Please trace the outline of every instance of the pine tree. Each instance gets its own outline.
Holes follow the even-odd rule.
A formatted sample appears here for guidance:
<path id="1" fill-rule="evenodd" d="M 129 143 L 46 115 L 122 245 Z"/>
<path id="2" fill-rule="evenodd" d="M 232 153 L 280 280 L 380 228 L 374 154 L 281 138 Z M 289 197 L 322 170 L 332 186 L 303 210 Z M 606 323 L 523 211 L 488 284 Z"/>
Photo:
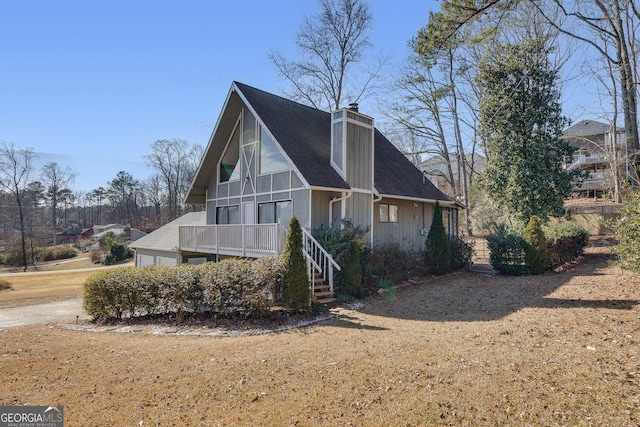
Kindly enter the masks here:
<path id="1" fill-rule="evenodd" d="M 432 223 L 426 241 L 426 245 L 425 264 L 430 274 L 444 274 L 450 272 L 451 254 L 450 240 L 445 231 L 442 214 L 442 210 L 438 201 L 436 201 Z"/>
<path id="2" fill-rule="evenodd" d="M 282 296 L 284 305 L 290 308 L 300 310 L 307 308 L 309 304 L 310 297 L 309 282 L 306 271 L 306 263 L 304 257 L 302 245 L 302 231 L 299 222 L 294 215 L 290 221 L 283 253 L 281 255 L 284 267 Z"/>

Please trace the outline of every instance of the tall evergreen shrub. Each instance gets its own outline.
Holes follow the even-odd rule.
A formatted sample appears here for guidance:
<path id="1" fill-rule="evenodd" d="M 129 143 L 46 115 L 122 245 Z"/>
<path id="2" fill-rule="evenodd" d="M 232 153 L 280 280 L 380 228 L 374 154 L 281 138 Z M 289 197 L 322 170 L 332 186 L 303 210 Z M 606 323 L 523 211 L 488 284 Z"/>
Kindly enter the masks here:
<path id="1" fill-rule="evenodd" d="M 285 244 L 284 250 L 281 256 L 284 269 L 283 275 L 282 292 L 283 304 L 288 307 L 294 309 L 304 309 L 308 307 L 310 297 L 309 282 L 306 271 L 306 265 L 303 253 L 302 242 L 302 231 L 299 222 L 294 215 L 290 221 Z"/>
<path id="2" fill-rule="evenodd" d="M 444 226 L 442 214 L 442 210 L 438 201 L 436 201 L 432 223 L 426 241 L 425 265 L 430 274 L 444 274 L 450 272 L 451 256 L 451 250 L 449 237 L 447 235 Z"/>
<path id="3" fill-rule="evenodd" d="M 541 274 L 549 268 L 549 256 L 547 242 L 538 217 L 534 215 L 530 219 L 524 231 L 524 239 L 527 244 L 525 250 L 525 262 L 529 270 L 529 274 Z"/>

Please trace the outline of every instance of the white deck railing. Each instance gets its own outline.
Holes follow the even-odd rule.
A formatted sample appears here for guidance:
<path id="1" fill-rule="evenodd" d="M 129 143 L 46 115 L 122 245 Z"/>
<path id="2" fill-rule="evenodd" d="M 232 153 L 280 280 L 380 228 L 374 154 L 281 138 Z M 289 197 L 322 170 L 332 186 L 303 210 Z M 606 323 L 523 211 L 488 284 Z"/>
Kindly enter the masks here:
<path id="1" fill-rule="evenodd" d="M 302 228 L 303 236 L 303 249 L 307 263 L 308 276 L 311 283 L 311 295 L 315 294 L 315 283 L 314 278 L 317 274 L 321 276 L 328 285 L 330 293 L 334 291 L 333 274 L 334 268 L 341 271 L 340 267 L 333 258 L 311 234 L 306 230 Z"/>
<path id="2" fill-rule="evenodd" d="M 283 228 L 277 224 L 238 224 L 234 225 L 181 226 L 179 226 L 179 234 L 180 250 L 185 251 L 190 251 L 202 253 L 214 253 L 226 255 L 257 257 L 272 255 L 278 255 L 282 250 L 285 233 Z"/>

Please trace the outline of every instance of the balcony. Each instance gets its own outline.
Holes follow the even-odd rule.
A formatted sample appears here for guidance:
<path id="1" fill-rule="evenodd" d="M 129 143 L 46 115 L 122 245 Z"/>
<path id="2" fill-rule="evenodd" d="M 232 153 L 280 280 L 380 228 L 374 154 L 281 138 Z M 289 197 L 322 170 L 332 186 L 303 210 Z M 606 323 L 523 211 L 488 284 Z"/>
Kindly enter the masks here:
<path id="1" fill-rule="evenodd" d="M 179 226 L 179 240 L 180 250 L 201 253 L 257 258 L 272 255 L 279 255 L 282 251 L 287 232 L 280 224 L 236 224 L 232 225 Z"/>

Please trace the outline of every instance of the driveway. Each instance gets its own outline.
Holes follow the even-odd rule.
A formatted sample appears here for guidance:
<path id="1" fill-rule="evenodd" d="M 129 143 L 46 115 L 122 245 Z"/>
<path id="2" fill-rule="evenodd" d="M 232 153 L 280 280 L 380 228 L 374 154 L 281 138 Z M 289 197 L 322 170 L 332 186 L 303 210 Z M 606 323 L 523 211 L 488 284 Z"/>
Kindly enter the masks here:
<path id="1" fill-rule="evenodd" d="M 78 320 L 91 318 L 83 312 L 81 297 L 67 300 L 43 304 L 32 305 L 13 308 L 0 309 L 0 329 L 11 327 L 41 323 L 58 322 L 73 322 Z"/>

